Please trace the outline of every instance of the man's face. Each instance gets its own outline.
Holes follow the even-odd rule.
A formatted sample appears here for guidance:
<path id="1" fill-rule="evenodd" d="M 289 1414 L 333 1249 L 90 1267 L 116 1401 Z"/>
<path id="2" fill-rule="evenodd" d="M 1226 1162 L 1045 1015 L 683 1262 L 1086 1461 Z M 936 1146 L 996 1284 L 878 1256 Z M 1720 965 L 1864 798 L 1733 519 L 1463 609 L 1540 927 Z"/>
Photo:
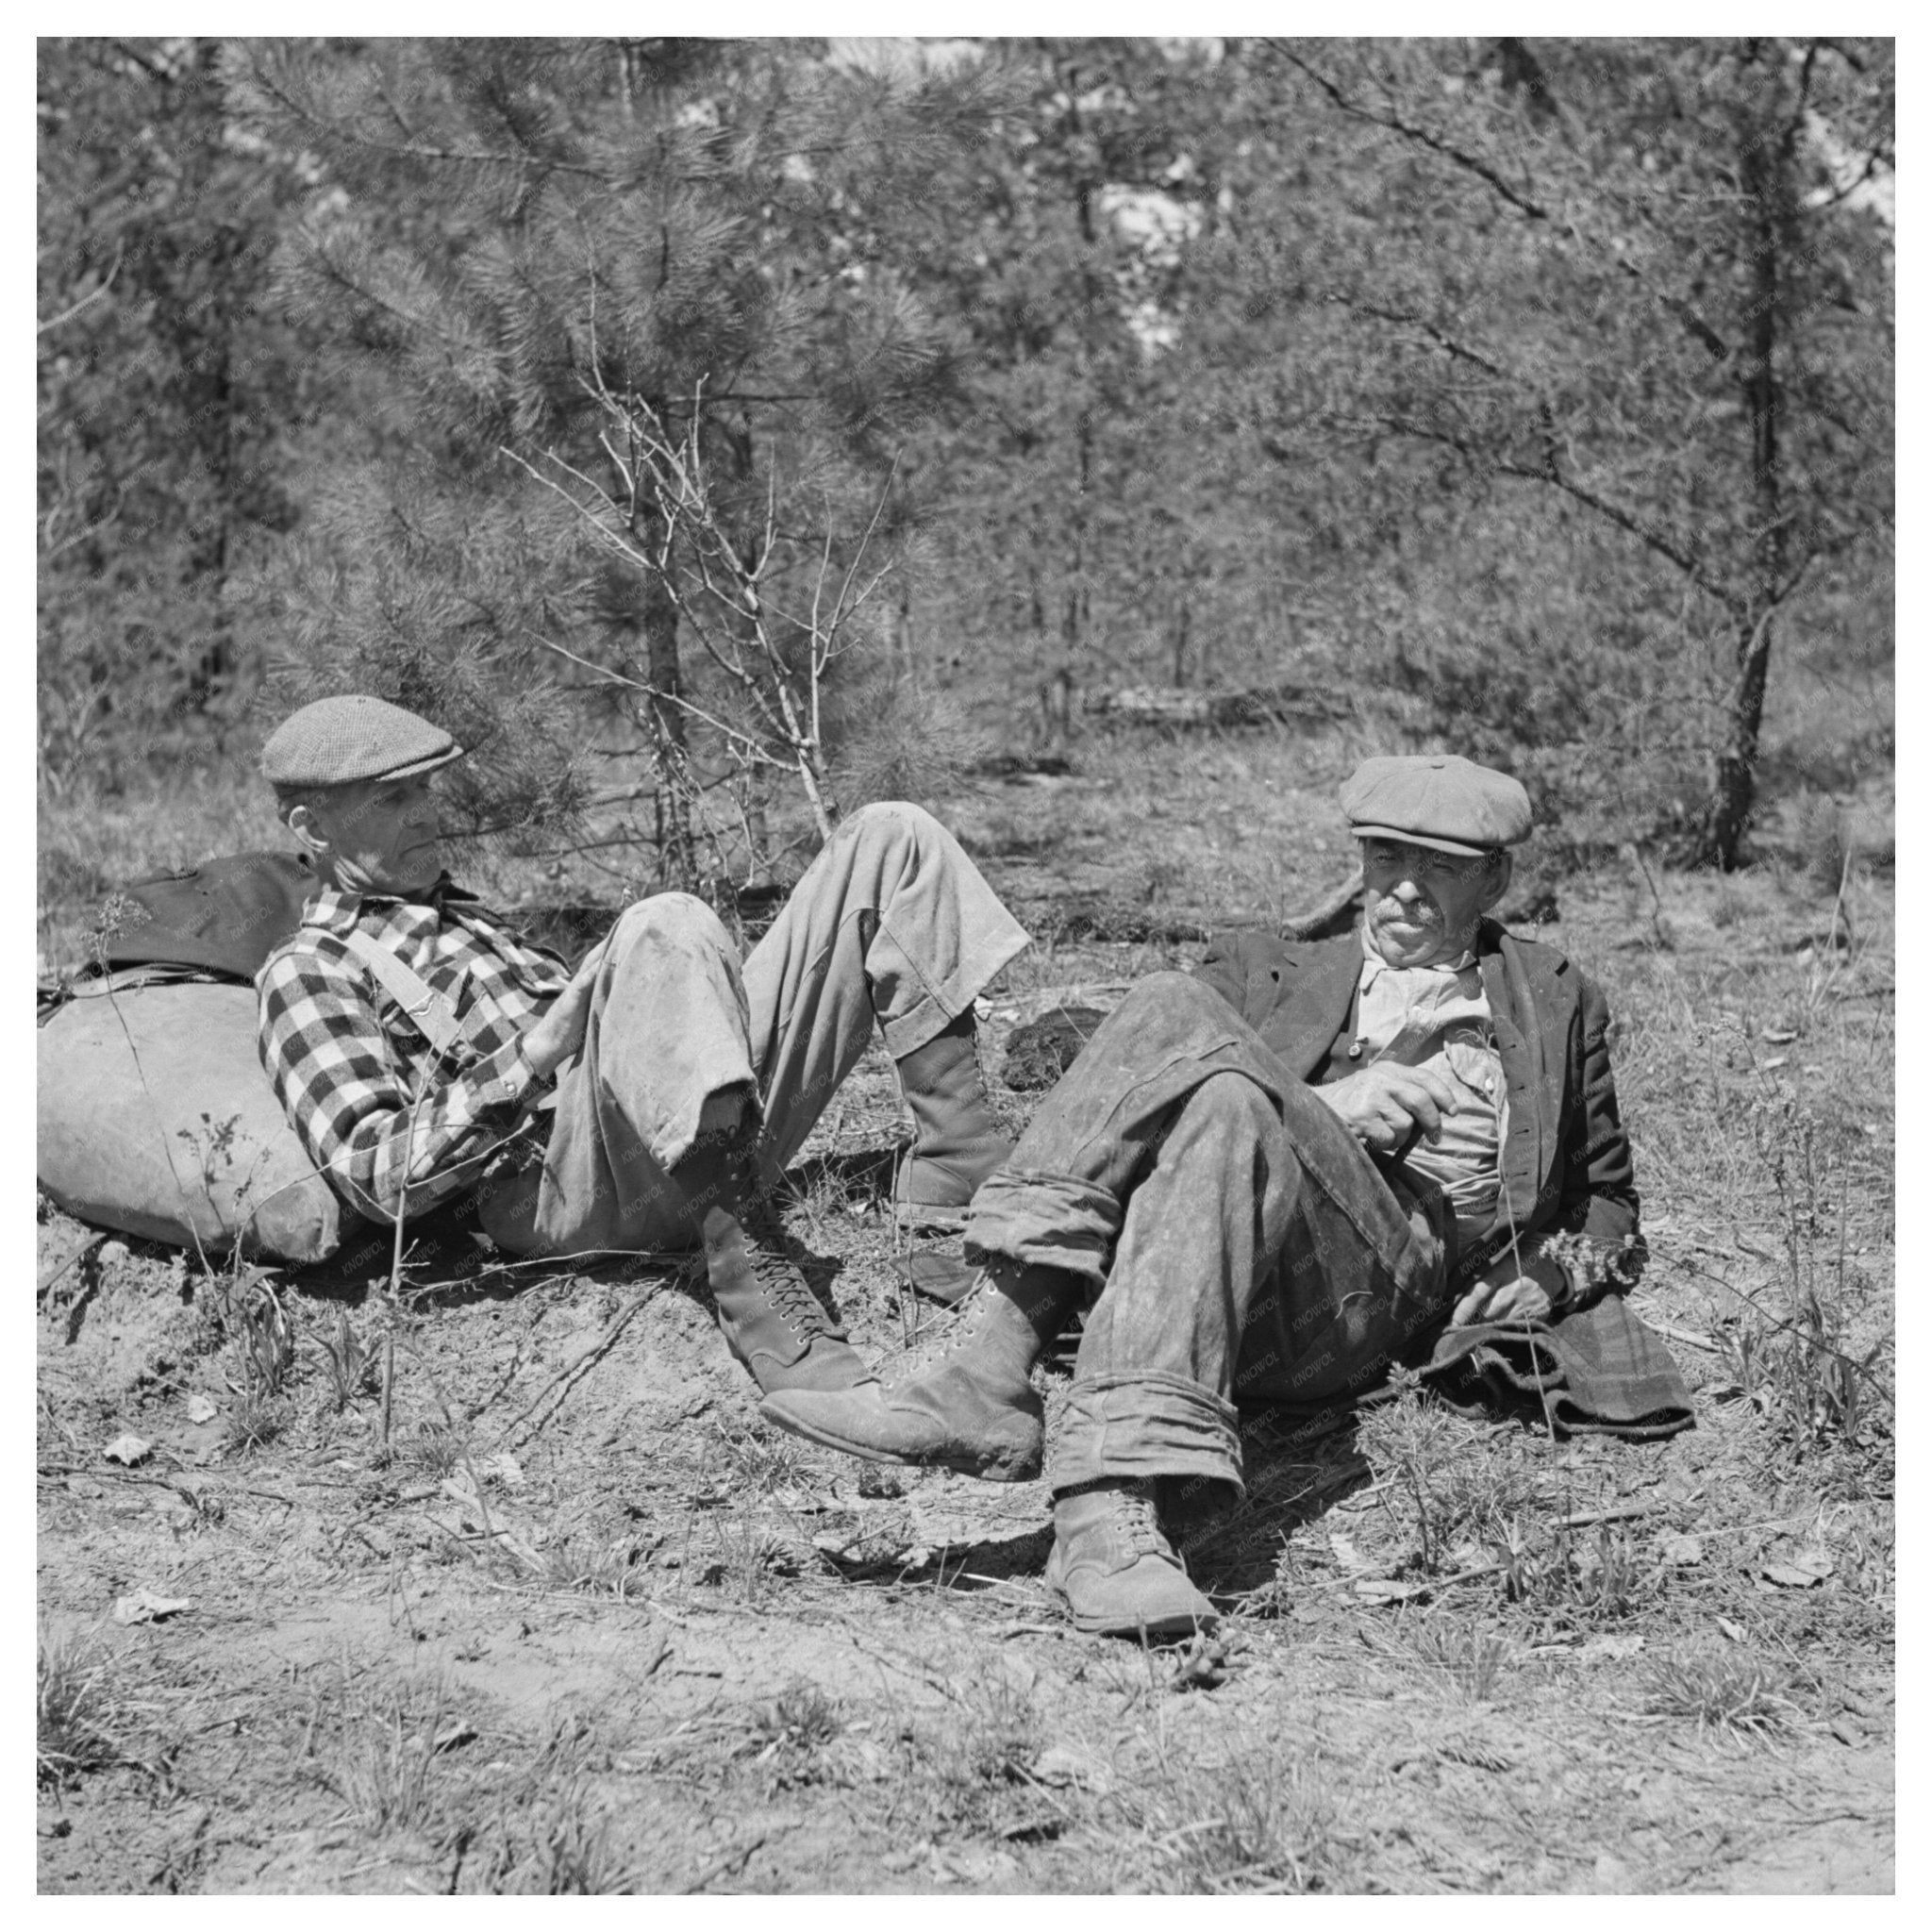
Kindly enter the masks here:
<path id="1" fill-rule="evenodd" d="M 324 843 L 316 850 L 318 861 L 341 890 L 405 895 L 428 890 L 442 873 L 438 804 L 426 774 L 391 780 L 372 781 L 338 788 L 308 810 L 312 834 Z"/>
<path id="2" fill-rule="evenodd" d="M 1400 968 L 1430 965 L 1455 957 L 1473 944 L 1479 917 L 1501 898 L 1511 875 L 1508 857 L 1495 862 L 1388 839 L 1369 838 L 1360 841 L 1366 893 L 1366 924 L 1371 941 L 1387 963 Z"/>

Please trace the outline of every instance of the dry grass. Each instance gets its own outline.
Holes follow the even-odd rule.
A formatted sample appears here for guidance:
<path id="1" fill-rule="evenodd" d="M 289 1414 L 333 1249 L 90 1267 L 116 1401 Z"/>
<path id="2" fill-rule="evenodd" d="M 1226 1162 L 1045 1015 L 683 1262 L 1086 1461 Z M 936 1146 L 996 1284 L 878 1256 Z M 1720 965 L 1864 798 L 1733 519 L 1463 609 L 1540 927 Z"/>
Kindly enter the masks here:
<path id="1" fill-rule="evenodd" d="M 119 1735 L 125 1718 L 106 1655 L 70 1636 L 42 1633 L 38 1643 L 36 1664 L 36 1785 L 57 1790 L 77 1784 L 84 1774 L 125 1762 L 125 1747 Z"/>
<path id="2" fill-rule="evenodd" d="M 49 1619 L 100 1635 L 42 1648 L 39 1767 L 74 1836 L 43 1839 L 45 1889 L 359 1890 L 587 1894 L 698 1890 L 1591 1890 L 1620 1869 L 1676 1890 L 1790 1884 L 1792 1857 L 1858 1859 L 1845 1885 L 1887 1883 L 1894 1541 L 1890 885 L 1857 866 L 1827 892 L 1797 845 L 1790 862 L 1724 881 L 1657 875 L 1672 947 L 1626 919 L 1622 874 L 1560 882 L 1557 941 L 1607 985 L 1654 1257 L 1635 1306 L 1666 1331 L 1697 1393 L 1699 1428 L 1665 1446 L 1614 1445 L 1452 1415 L 1410 1391 L 1318 1442 L 1254 1432 L 1248 1506 L 1189 1545 L 1195 1573 L 1235 1610 L 1216 1670 L 1066 1632 L 1040 1584 L 1044 1492 L 858 1465 L 766 1428 L 698 1297 L 675 1278 L 580 1375 L 573 1368 L 631 1290 L 599 1274 L 411 1290 L 388 1443 L 371 1391 L 380 1312 L 285 1281 L 192 1271 L 194 1319 L 163 1254 L 137 1249 L 42 1320 L 41 1591 Z M 1110 743 L 1081 752 L 1082 785 L 982 795 L 957 816 L 1017 853 L 1011 884 L 1145 895 L 1172 914 L 1306 904 L 1343 864 L 1327 796 L 1351 750 L 1241 741 L 1192 750 Z M 873 1359 L 896 1360 L 909 1344 L 874 1183 L 904 1124 L 889 1065 L 865 1061 L 808 1151 L 787 1215 Z M 1186 958 L 1185 948 L 1078 941 L 1024 955 L 991 1003 L 999 1013 L 1056 986 L 1109 987 Z M 111 1626 L 112 1597 L 142 1585 L 196 1604 L 164 1624 Z M 60 833 L 70 868 L 135 841 L 133 816 Z M 138 1472 L 101 1463 L 97 1447 L 128 1426 L 158 1445 Z M 192 1428 L 185 1391 L 227 1381 L 224 1418 Z M 126 1766 L 165 1734 L 180 1790 Z M 50 1270 L 82 1231 L 52 1214 L 41 1231 Z M 1853 944 L 1797 948 L 1846 919 Z M 1116 862 L 1157 840 L 1161 865 Z M 1015 1124 L 1037 1098 L 998 1096 Z"/>

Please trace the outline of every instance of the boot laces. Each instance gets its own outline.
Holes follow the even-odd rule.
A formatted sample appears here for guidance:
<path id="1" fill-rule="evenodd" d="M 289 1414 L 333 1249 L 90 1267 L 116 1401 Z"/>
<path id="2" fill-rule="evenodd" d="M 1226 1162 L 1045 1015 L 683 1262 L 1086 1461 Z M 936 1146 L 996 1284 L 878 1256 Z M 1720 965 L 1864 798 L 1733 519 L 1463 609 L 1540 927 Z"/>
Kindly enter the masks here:
<path id="1" fill-rule="evenodd" d="M 795 1331 L 808 1340 L 826 1332 L 828 1324 L 822 1306 L 786 1253 L 774 1215 L 749 1215 L 741 1224 L 752 1272 L 766 1300 Z"/>
<path id="2" fill-rule="evenodd" d="M 1132 1557 L 1153 1556 L 1174 1563 L 1174 1554 L 1158 1521 L 1151 1484 L 1139 1483 L 1124 1485 L 1115 1491 L 1115 1527 L 1124 1549 Z"/>

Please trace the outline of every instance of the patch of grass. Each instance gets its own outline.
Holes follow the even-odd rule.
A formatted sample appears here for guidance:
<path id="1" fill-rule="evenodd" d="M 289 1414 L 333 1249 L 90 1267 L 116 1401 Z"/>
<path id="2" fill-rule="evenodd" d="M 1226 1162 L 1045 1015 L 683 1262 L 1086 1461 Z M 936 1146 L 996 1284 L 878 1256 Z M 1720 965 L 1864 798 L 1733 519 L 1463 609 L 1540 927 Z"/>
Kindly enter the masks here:
<path id="1" fill-rule="evenodd" d="M 689 1583 L 718 1590 L 724 1597 L 755 1609 L 763 1606 L 772 1594 L 774 1580 L 798 1574 L 801 1561 L 791 1541 L 763 1524 L 754 1509 L 742 1506 L 711 1513 L 708 1522 L 708 1547 L 686 1558 L 683 1574 Z"/>
<path id="2" fill-rule="evenodd" d="M 1323 1892 L 1349 1889 L 1343 1848 L 1335 1836 L 1336 1811 L 1329 1783 L 1307 1761 L 1259 1744 L 1215 1762 L 1163 1766 L 1142 1794 L 1124 1803 L 1137 1840 L 1123 1848 L 1147 1890 L 1162 1893 L 1208 1894 Z"/>
<path id="3" fill-rule="evenodd" d="M 1469 1619 L 1446 1616 L 1422 1622 L 1409 1637 L 1409 1644 L 1419 1662 L 1441 1674 L 1458 1692 L 1474 1702 L 1488 1701 L 1497 1690 L 1502 1671 L 1510 1659 L 1511 1646 L 1500 1631 Z"/>
<path id="4" fill-rule="evenodd" d="M 108 1661 L 73 1638 L 42 1634 L 38 1644 L 36 1671 L 36 1782 L 39 1787 L 58 1790 L 75 1785 L 84 1774 L 128 1761 L 117 1737 L 122 1708 L 110 1683 Z"/>
<path id="5" fill-rule="evenodd" d="M 417 1474 L 423 1479 L 440 1481 L 454 1474 L 464 1460 L 464 1442 L 456 1431 L 443 1424 L 423 1423 L 396 1435 L 392 1457 L 397 1464 Z"/>
<path id="6" fill-rule="evenodd" d="M 268 1446 L 284 1435 L 292 1419 L 287 1402 L 277 1397 L 255 1398 L 242 1396 L 230 1411 L 223 1437 L 224 1447 L 232 1452 L 241 1453 Z"/>
<path id="7" fill-rule="evenodd" d="M 501 1821 L 493 1852 L 479 1869 L 480 1890 L 491 1894 L 559 1896 L 627 1895 L 635 1890 L 640 1870 L 625 1863 L 620 1850 L 613 1845 L 609 1815 L 596 1811 L 584 1783 L 573 1780 L 553 1795 L 535 1805 L 525 1818 Z"/>
<path id="8" fill-rule="evenodd" d="M 633 1536 L 606 1541 L 581 1534 L 566 1534 L 538 1551 L 542 1566 L 534 1579 L 541 1589 L 557 1591 L 577 1591 L 620 1599 L 650 1593 L 642 1563 L 650 1544 Z"/>
<path id="9" fill-rule="evenodd" d="M 841 1706 L 814 1684 L 800 1679 L 774 1698 L 753 1708 L 749 1730 L 739 1753 L 763 1771 L 773 1790 L 824 1782 L 825 1773 L 824 1754 L 845 1730 L 846 1721 Z"/>
<path id="10" fill-rule="evenodd" d="M 371 1341 L 357 1329 L 345 1310 L 338 1308 L 332 1328 L 310 1337 L 310 1346 L 325 1372 L 334 1410 L 340 1414 L 358 1397 L 374 1391 L 378 1359 Z"/>
<path id="11" fill-rule="evenodd" d="M 1504 1547 L 1544 1502 L 1543 1485 L 1521 1457 L 1520 1440 L 1500 1442 L 1479 1424 L 1452 1413 L 1427 1392 L 1410 1387 L 1360 1416 L 1357 1442 L 1373 1466 L 1394 1478 L 1386 1499 L 1391 1517 L 1418 1540 L 1422 1570 L 1431 1574 L 1458 1566 L 1458 1557 L 1472 1541 L 1493 1547 Z"/>
<path id="12" fill-rule="evenodd" d="M 445 1690 L 439 1682 L 425 1701 L 404 1686 L 390 1686 L 372 1707 L 349 1725 L 330 1780 L 361 1824 L 374 1832 L 423 1832 L 434 1838 L 443 1817 L 442 1763 L 435 1745 L 447 1715 Z"/>
<path id="13" fill-rule="evenodd" d="M 1647 1673 L 1643 1707 L 1646 1713 L 1694 1721 L 1701 1730 L 1721 1730 L 1762 1738 L 1791 1732 L 1799 1721 L 1799 1707 L 1782 1691 L 1783 1679 L 1761 1660 L 1728 1652 L 1705 1650 L 1657 1659 Z"/>
<path id="14" fill-rule="evenodd" d="M 758 1424 L 741 1430 L 719 1423 L 718 1437 L 737 1481 L 761 1494 L 782 1488 L 796 1488 L 803 1482 L 809 1452 L 798 1437 Z"/>

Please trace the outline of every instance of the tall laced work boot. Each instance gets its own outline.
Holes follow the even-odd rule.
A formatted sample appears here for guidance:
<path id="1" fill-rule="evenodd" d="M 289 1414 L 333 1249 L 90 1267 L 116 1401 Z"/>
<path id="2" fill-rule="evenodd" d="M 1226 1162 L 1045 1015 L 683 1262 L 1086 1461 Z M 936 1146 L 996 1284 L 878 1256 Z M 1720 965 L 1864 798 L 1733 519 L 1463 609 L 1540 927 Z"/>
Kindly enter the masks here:
<path id="1" fill-rule="evenodd" d="M 917 1129 L 915 1143 L 900 1166 L 894 1181 L 894 1217 L 899 1226 L 941 1233 L 957 1232 L 964 1226 L 965 1212 L 978 1188 L 1010 1155 L 1013 1143 L 1002 1130 L 986 1093 L 979 1069 L 974 1018 L 970 1008 L 929 1041 L 895 1062 L 900 1085 Z"/>
<path id="2" fill-rule="evenodd" d="M 1044 1407 L 1031 1381 L 1032 1369 L 1082 1294 L 1081 1279 L 1058 1270 L 995 1260 L 983 1269 L 973 1293 L 962 1307 L 962 1332 L 941 1356 L 920 1374 L 890 1387 L 876 1384 L 832 1393 L 793 1388 L 768 1395 L 760 1411 L 773 1424 L 815 1441 L 873 1461 L 945 1467 L 991 1481 L 1024 1481 L 1040 1474 L 1044 1434 Z"/>
<path id="3" fill-rule="evenodd" d="M 735 1133 L 727 1137 L 706 1135 L 674 1171 L 701 1229 L 708 1281 L 727 1347 L 766 1394 L 777 1391 L 847 1391 L 874 1383 L 875 1378 L 791 1259 L 777 1213 L 757 1186 L 755 1161 L 745 1137 Z"/>
<path id="4" fill-rule="evenodd" d="M 1058 1493 L 1054 1509 L 1056 1540 L 1043 1580 L 1063 1602 L 1075 1627 L 1089 1633 L 1156 1639 L 1182 1637 L 1215 1626 L 1219 1614 L 1189 1579 L 1183 1562 L 1160 1524 L 1152 1481 L 1105 1479 Z"/>

